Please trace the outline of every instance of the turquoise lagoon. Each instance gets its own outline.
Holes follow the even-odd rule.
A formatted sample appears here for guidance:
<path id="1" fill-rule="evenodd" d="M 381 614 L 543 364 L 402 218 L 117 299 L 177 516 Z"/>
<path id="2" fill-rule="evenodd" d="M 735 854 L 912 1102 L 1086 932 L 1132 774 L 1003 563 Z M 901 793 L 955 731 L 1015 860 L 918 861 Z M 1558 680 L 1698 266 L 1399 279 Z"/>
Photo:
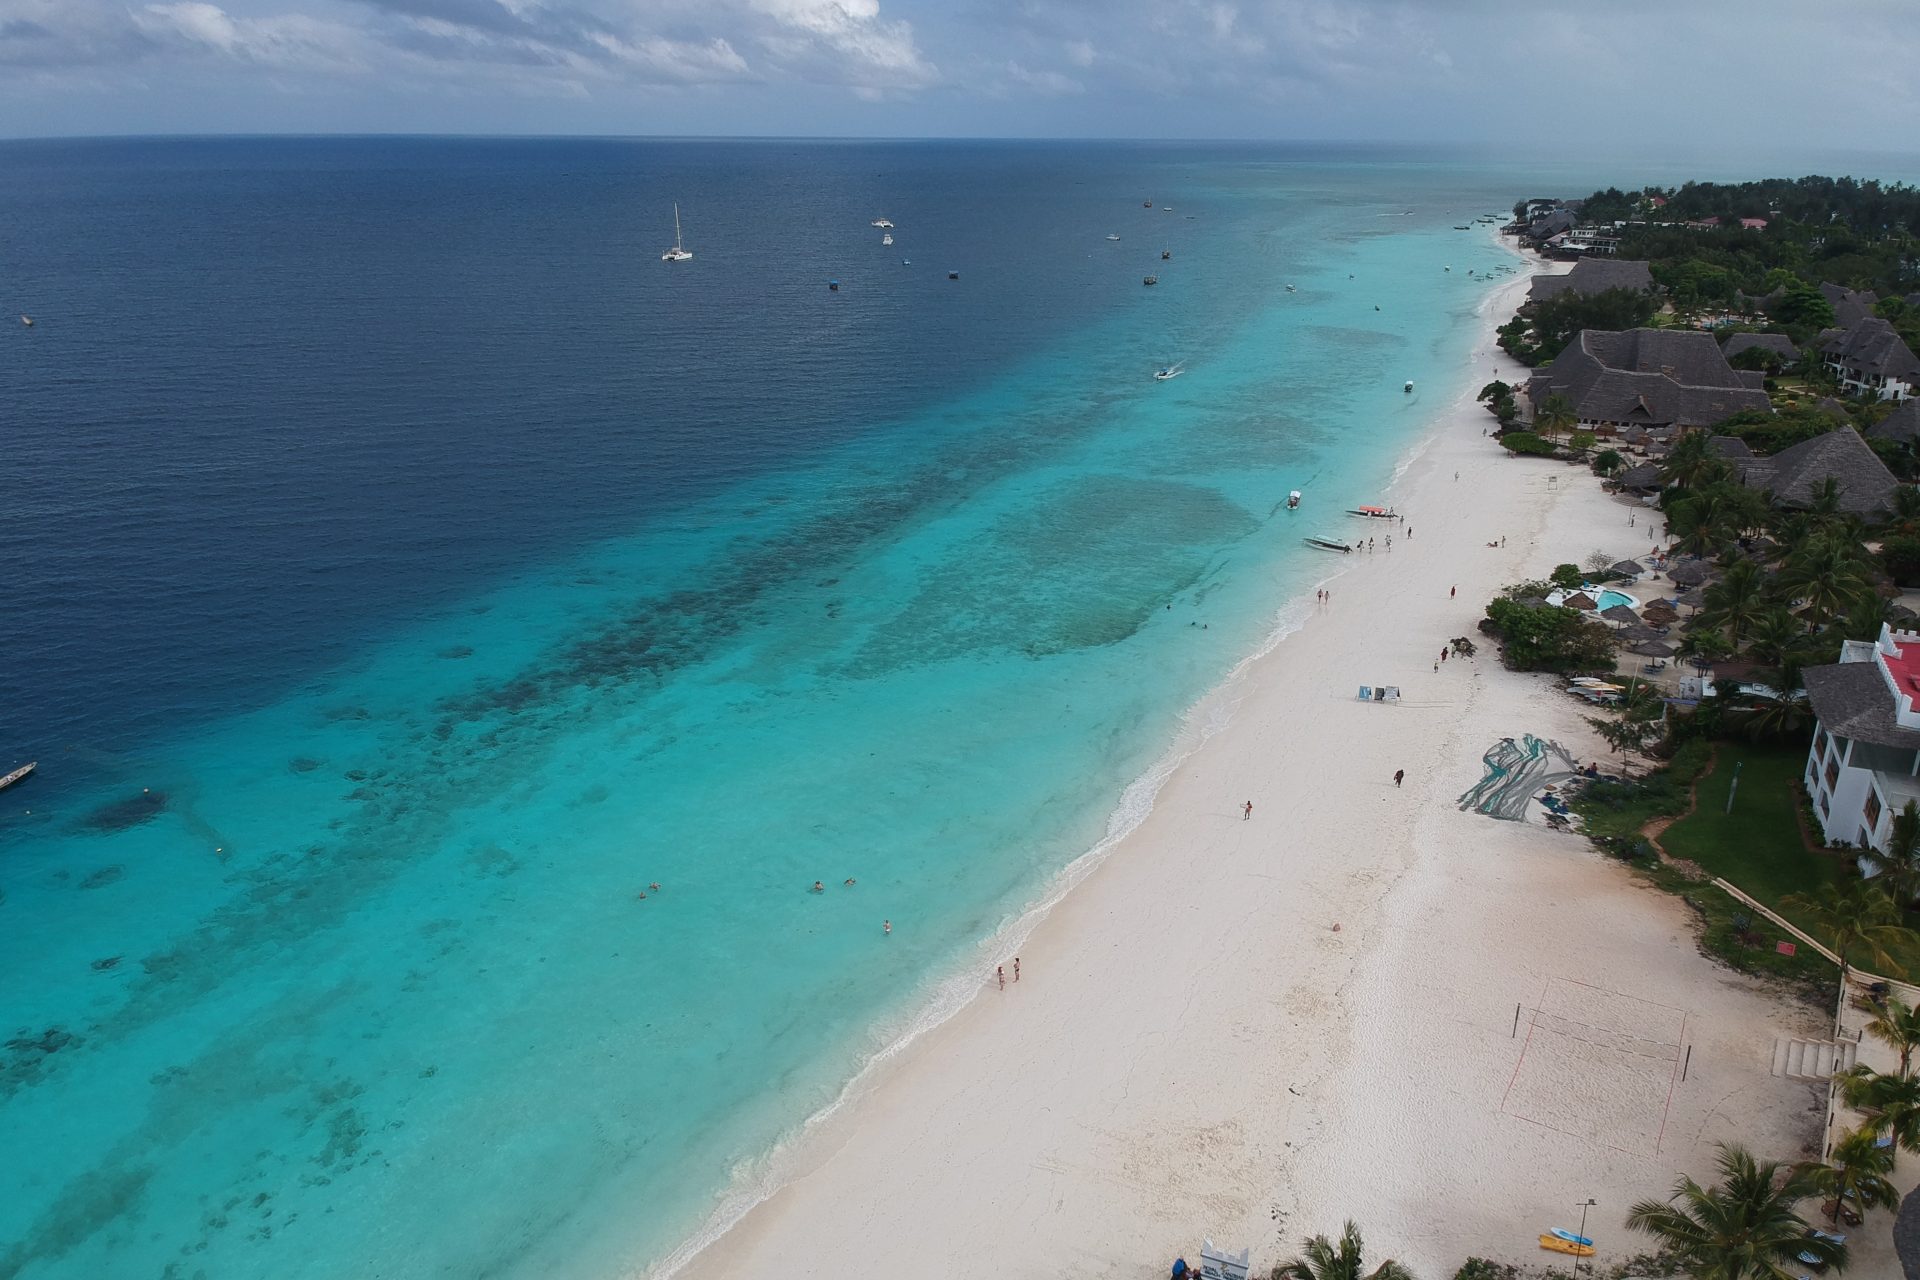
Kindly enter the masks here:
<path id="1" fill-rule="evenodd" d="M 1302 534 L 1344 526 L 1340 508 L 1378 497 L 1428 418 L 1465 388 L 1469 323 L 1507 251 L 1452 224 L 1501 205 L 1504 191 L 1456 189 L 1438 170 L 1246 158 L 1177 166 L 1156 176 L 1174 215 L 1121 200 L 1073 249 L 1130 282 L 1092 317 L 933 397 L 646 517 L 499 573 L 242 709 L 185 708 L 100 795 L 21 790 L 5 814 L 6 1035 L 0 1113 L 11 1157 L 0 1177 L 0 1277 L 618 1276 L 644 1270 L 778 1171 L 773 1153 L 882 1049 L 966 996 L 993 946 L 1068 866 L 1139 817 L 1163 762 L 1203 732 L 1187 713 L 1241 661 L 1290 626 L 1304 594 L 1339 565 L 1300 546 Z M 1156 384 L 1151 369 L 1175 358 L 1188 373 Z M 1131 257 L 1105 261 L 1110 224 Z"/>

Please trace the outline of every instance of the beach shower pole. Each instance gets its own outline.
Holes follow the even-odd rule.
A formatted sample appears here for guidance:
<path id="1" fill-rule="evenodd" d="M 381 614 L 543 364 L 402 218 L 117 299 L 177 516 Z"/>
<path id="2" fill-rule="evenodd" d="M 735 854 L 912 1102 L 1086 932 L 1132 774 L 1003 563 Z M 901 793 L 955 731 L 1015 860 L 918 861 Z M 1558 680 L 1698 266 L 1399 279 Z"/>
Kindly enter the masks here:
<path id="1" fill-rule="evenodd" d="M 1582 1213 L 1578 1235 L 1585 1239 L 1585 1228 L 1588 1210 L 1596 1206 L 1597 1201 L 1590 1197 L 1581 1203 Z M 1576 1255 L 1574 1267 L 1577 1275 L 1580 1269 L 1581 1257 Z"/>

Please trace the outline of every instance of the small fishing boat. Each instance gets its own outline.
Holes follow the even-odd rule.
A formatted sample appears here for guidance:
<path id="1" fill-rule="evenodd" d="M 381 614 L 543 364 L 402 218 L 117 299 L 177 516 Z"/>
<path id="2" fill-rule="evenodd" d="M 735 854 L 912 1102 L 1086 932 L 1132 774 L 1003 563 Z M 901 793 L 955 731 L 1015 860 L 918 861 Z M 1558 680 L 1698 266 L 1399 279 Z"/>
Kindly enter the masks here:
<path id="1" fill-rule="evenodd" d="M 676 202 L 674 206 L 674 215 L 676 236 L 674 246 L 662 252 L 661 261 L 674 262 L 692 260 L 693 254 L 689 251 L 685 250 L 682 241 L 679 213 Z"/>
<path id="2" fill-rule="evenodd" d="M 1470 225 L 1457 225 L 1453 228 L 1456 230 L 1469 230 L 1471 229 Z"/>
<path id="3" fill-rule="evenodd" d="M 1143 284 L 1146 286 L 1153 286 L 1157 284 L 1157 276 L 1150 274 L 1143 277 Z"/>
<path id="4" fill-rule="evenodd" d="M 1183 362 L 1177 362 L 1155 372 L 1154 376 L 1155 380 L 1163 381 L 1170 380 L 1181 375 L 1184 371 Z"/>
<path id="5" fill-rule="evenodd" d="M 1321 549 L 1346 553 L 1351 553 L 1354 548 L 1350 545 L 1335 539 L 1312 536 L 1303 539 L 1307 545 Z"/>
<path id="6" fill-rule="evenodd" d="M 1161 258 L 1163 261 L 1170 260 L 1171 255 L 1169 250 L 1163 250 L 1161 254 Z"/>
<path id="7" fill-rule="evenodd" d="M 1290 293 L 1296 292 L 1297 287 L 1293 284 L 1288 284 L 1286 287 L 1286 291 Z"/>
<path id="8" fill-rule="evenodd" d="M 1541 1248 L 1580 1257 L 1590 1257 L 1596 1252 L 1593 1246 L 1573 1243 L 1550 1234 L 1543 1234 L 1538 1237 Z"/>
<path id="9" fill-rule="evenodd" d="M 1399 518 L 1391 508 L 1384 508 L 1377 506 L 1363 505 L 1347 510 L 1348 514 L 1376 519 L 1395 519 Z"/>
<path id="10" fill-rule="evenodd" d="M 947 274 L 947 278 L 950 280 L 958 280 L 960 277 L 960 273 L 956 270 L 950 270 Z"/>
<path id="11" fill-rule="evenodd" d="M 21 323 L 26 327 L 31 327 L 35 324 L 32 318 L 24 314 L 20 316 Z"/>
<path id="12" fill-rule="evenodd" d="M 1153 203 L 1150 198 L 1143 202 L 1143 207 L 1151 209 L 1153 207 Z"/>
<path id="13" fill-rule="evenodd" d="M 1555 1228 L 1550 1230 L 1549 1234 L 1570 1243 L 1586 1246 L 1593 1246 L 1594 1240 L 1564 1229 Z"/>
<path id="14" fill-rule="evenodd" d="M 1303 496 L 1300 491 L 1295 490 L 1290 492 L 1286 501 L 1286 505 L 1287 509 L 1292 510 L 1298 509 Z"/>
<path id="15" fill-rule="evenodd" d="M 1403 392 L 1410 394 L 1414 389 L 1414 384 L 1410 379 L 1404 383 Z"/>
<path id="16" fill-rule="evenodd" d="M 891 246 L 894 242 L 894 240 L 890 233 L 884 233 L 882 242 L 883 246 Z"/>
<path id="17" fill-rule="evenodd" d="M 872 221 L 870 226 L 886 230 L 894 229 L 895 224 L 884 218 L 880 218 Z"/>
<path id="18" fill-rule="evenodd" d="M 830 291 L 839 291 L 840 287 L 840 282 L 836 279 L 830 279 L 828 282 L 828 287 Z"/>
<path id="19" fill-rule="evenodd" d="M 0 777 L 0 790 L 3 790 L 20 782 L 33 773 L 37 766 L 37 762 L 30 762 Z"/>
<path id="20" fill-rule="evenodd" d="M 1116 233 L 1111 233 L 1106 236 L 1107 241 L 1116 242 L 1122 238 Z"/>

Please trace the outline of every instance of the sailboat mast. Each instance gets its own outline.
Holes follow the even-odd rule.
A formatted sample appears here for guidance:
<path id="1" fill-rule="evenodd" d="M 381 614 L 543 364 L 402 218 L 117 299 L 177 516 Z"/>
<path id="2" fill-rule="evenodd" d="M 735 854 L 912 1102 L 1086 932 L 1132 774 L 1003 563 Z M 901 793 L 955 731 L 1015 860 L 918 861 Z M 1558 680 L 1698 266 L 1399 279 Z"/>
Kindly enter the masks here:
<path id="1" fill-rule="evenodd" d="M 677 202 L 675 202 L 674 207 L 676 231 L 676 237 L 675 246 L 676 250 L 682 249 L 682 237 Z"/>

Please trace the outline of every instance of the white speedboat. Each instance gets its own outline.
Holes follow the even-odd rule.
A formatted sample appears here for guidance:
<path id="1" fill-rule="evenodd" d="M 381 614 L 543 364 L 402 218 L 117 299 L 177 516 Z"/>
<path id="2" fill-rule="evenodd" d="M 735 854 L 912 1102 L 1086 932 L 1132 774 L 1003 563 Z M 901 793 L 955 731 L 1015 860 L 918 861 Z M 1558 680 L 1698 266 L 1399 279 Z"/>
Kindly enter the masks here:
<path id="1" fill-rule="evenodd" d="M 28 327 L 32 327 L 34 322 L 30 316 L 23 314 L 20 317 L 22 325 Z"/>
<path id="2" fill-rule="evenodd" d="M 894 240 L 890 233 L 884 233 L 882 242 L 883 246 L 891 246 L 894 242 Z"/>
<path id="3" fill-rule="evenodd" d="M 876 228 L 887 230 L 893 229 L 895 225 L 889 220 L 885 218 L 880 218 L 872 221 L 870 225 Z"/>
<path id="4" fill-rule="evenodd" d="M 661 260 L 668 262 L 686 261 L 693 259 L 693 254 L 683 247 L 679 215 L 676 201 L 674 208 L 674 215 L 676 236 L 674 245 L 662 253 Z"/>
<path id="5" fill-rule="evenodd" d="M 1116 242 L 1122 238 L 1116 233 L 1107 235 L 1106 240 Z"/>
<path id="6" fill-rule="evenodd" d="M 1286 505 L 1287 509 L 1292 510 L 1298 509 L 1302 499 L 1302 495 L 1301 491 L 1295 490 L 1290 492 L 1286 501 Z"/>
<path id="7" fill-rule="evenodd" d="M 1163 381 L 1170 380 L 1181 375 L 1184 371 L 1183 362 L 1177 362 L 1155 372 L 1154 376 L 1155 380 Z"/>

